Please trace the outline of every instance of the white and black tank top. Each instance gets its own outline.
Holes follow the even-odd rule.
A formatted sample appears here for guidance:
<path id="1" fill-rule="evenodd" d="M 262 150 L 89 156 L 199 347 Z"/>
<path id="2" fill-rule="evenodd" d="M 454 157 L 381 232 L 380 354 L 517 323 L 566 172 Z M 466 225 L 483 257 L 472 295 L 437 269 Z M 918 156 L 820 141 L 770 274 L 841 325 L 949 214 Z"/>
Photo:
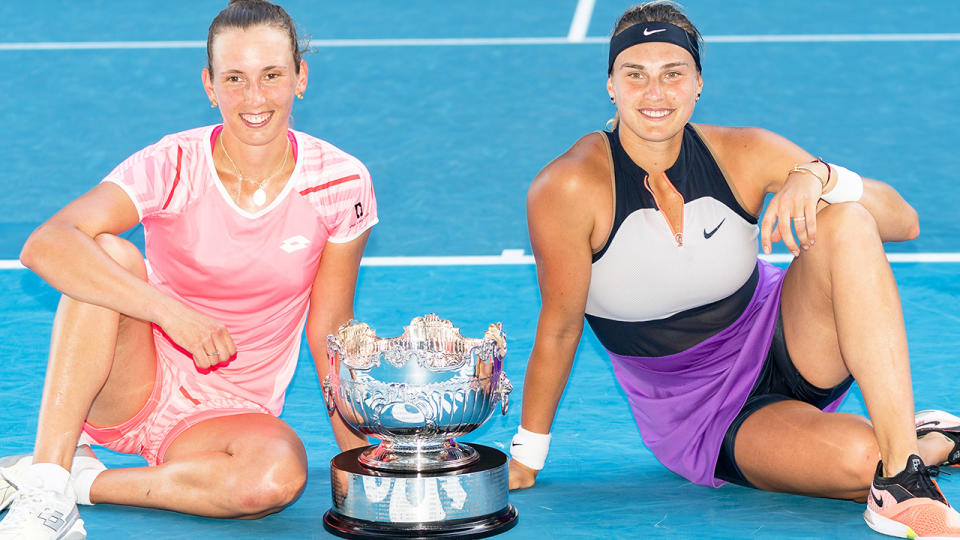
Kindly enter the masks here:
<path id="1" fill-rule="evenodd" d="M 676 162 L 664 172 L 683 199 L 682 231 L 673 231 L 658 206 L 646 183 L 647 173 L 630 158 L 620 143 L 618 130 L 602 133 L 609 141 L 614 179 L 615 213 L 613 225 L 605 246 L 593 256 L 592 270 L 585 312 L 587 321 L 606 349 L 622 356 L 665 356 L 686 350 L 721 331 L 737 319 L 751 300 L 758 281 L 757 250 L 758 220 L 740 205 L 716 160 L 694 127 L 688 123 L 684 129 L 681 149 Z"/>

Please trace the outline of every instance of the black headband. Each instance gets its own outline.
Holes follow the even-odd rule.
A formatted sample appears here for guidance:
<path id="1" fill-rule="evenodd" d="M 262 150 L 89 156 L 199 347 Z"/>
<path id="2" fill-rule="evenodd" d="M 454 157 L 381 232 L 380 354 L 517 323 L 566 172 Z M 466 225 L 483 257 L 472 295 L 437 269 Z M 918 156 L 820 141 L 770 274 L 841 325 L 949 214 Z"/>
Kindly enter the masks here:
<path id="1" fill-rule="evenodd" d="M 675 25 L 664 22 L 643 22 L 629 27 L 611 38 L 610 43 L 608 66 L 608 74 L 612 73 L 614 62 L 617 56 L 626 49 L 636 44 L 651 42 L 662 42 L 674 44 L 685 49 L 693 56 L 697 69 L 701 72 L 701 67 L 698 41 L 695 36 Z"/>

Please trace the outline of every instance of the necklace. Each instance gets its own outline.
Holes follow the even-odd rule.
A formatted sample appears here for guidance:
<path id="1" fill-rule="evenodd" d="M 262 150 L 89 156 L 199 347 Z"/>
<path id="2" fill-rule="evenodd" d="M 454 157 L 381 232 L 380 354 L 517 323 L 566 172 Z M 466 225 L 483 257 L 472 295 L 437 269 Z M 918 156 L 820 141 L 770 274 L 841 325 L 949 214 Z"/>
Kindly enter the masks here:
<path id="1" fill-rule="evenodd" d="M 284 169 L 289 151 L 289 138 L 285 149 L 282 163 L 276 171 L 263 179 L 259 181 L 249 180 L 257 185 L 257 190 L 254 192 L 253 199 L 254 204 L 259 207 L 263 205 L 266 201 L 266 195 L 264 187 L 270 180 Z M 237 165 L 234 162 L 224 147 L 222 134 L 219 139 L 220 145 L 226 157 L 233 167 L 238 177 L 237 202 L 239 203 L 243 183 L 247 181 Z"/>

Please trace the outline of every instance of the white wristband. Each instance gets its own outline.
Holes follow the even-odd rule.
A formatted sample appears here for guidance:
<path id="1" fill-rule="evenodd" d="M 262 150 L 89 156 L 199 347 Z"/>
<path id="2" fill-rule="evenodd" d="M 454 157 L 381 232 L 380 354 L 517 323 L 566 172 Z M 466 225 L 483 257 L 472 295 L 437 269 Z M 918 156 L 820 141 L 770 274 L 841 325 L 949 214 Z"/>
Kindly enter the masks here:
<path id="1" fill-rule="evenodd" d="M 520 426 L 516 435 L 513 437 L 510 451 L 512 459 L 530 468 L 538 471 L 543 469 L 548 451 L 551 438 L 551 434 L 541 434 L 528 431 Z"/>
<path id="2" fill-rule="evenodd" d="M 836 182 L 833 188 L 828 192 L 821 195 L 821 199 L 831 204 L 860 201 L 863 191 L 863 184 L 861 176 L 845 168 L 831 163 L 830 165 L 836 176 Z"/>

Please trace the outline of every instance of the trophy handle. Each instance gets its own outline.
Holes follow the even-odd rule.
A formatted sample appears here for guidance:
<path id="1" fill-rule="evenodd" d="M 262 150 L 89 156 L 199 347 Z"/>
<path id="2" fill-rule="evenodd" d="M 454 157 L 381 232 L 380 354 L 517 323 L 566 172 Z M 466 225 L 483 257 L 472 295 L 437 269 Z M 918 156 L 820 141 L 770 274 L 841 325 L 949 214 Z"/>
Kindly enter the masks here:
<path id="1" fill-rule="evenodd" d="M 501 402 L 501 410 L 503 415 L 506 415 L 509 408 L 509 395 L 512 391 L 513 387 L 506 375 L 505 371 L 501 371 L 497 387 L 496 394 L 498 395 Z"/>
<path id="2" fill-rule="evenodd" d="M 336 336 L 330 333 L 327 337 L 327 355 L 330 360 L 339 355 L 342 351 L 341 347 L 339 346 L 339 342 Z"/>
<path id="3" fill-rule="evenodd" d="M 324 379 L 322 383 L 323 398 L 327 408 L 328 414 L 332 415 L 336 408 L 336 402 L 333 389 L 333 386 L 330 380 L 330 375 L 328 374 Z"/>

